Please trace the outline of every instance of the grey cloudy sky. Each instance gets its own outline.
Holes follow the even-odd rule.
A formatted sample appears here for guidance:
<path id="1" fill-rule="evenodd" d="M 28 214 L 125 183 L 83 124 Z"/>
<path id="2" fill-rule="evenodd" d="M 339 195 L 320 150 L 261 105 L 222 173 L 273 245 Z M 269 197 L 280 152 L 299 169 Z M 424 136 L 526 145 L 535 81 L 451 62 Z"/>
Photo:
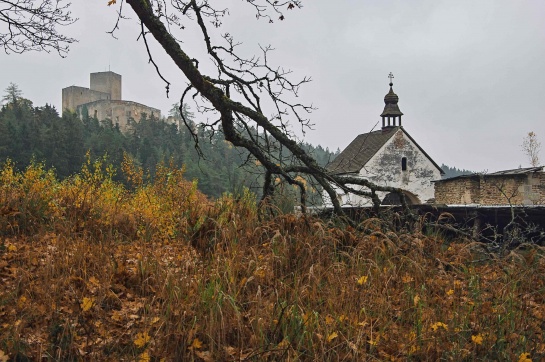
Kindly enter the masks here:
<path id="1" fill-rule="evenodd" d="M 545 162 L 545 0 L 463 0 L 451 1 L 429 0 L 304 0 L 304 9 L 288 11 L 286 21 L 271 24 L 256 19 L 242 0 L 217 0 L 221 4 L 230 4 L 231 14 L 223 29 L 243 42 L 242 52 L 258 52 L 258 44 L 274 46 L 273 62 L 293 70 L 296 77 L 311 76 L 314 81 L 301 89 L 301 98 L 319 108 L 310 116 L 315 128 L 306 134 L 305 141 L 332 149 L 343 148 L 358 134 L 368 132 L 379 120 L 384 105 L 383 98 L 388 91 L 388 72 L 394 72 L 394 91 L 399 95 L 404 127 L 437 163 L 479 171 L 493 171 L 529 165 L 519 146 L 528 131 L 535 131 L 542 142 L 541 161 Z M 38 106 L 50 103 L 60 109 L 62 88 L 72 85 L 89 86 L 89 72 L 111 70 L 123 75 L 123 98 L 160 108 L 165 115 L 185 87 L 186 79 L 160 49 L 154 48 L 158 65 L 172 84 L 170 99 L 166 98 L 163 84 L 148 61 L 142 42 L 137 42 L 138 30 L 134 20 L 122 21 L 117 40 L 105 33 L 115 24 L 115 8 L 106 6 L 106 0 L 74 2 L 73 12 L 80 20 L 65 32 L 79 40 L 63 60 L 55 54 L 31 53 L 20 55 L 1 54 L 0 88 L 5 89 L 9 82 L 17 83 L 26 96 Z M 201 37 L 189 31 L 183 35 L 184 46 L 191 57 L 202 53 Z M 125 14 L 131 18 L 131 9 L 126 5 Z"/>

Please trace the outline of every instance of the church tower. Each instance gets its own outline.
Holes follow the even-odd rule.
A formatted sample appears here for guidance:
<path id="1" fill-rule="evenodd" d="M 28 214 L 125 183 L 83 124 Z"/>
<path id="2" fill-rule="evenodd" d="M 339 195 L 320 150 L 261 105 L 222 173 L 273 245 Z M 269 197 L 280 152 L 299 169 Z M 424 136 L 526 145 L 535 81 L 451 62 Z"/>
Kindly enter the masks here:
<path id="1" fill-rule="evenodd" d="M 384 109 L 381 115 L 382 119 L 382 128 L 401 126 L 401 117 L 403 114 L 400 110 L 398 104 L 399 98 L 393 91 L 393 84 L 392 80 L 394 77 L 391 71 L 389 75 L 390 81 L 389 85 L 390 89 L 384 99 L 385 105 Z"/>

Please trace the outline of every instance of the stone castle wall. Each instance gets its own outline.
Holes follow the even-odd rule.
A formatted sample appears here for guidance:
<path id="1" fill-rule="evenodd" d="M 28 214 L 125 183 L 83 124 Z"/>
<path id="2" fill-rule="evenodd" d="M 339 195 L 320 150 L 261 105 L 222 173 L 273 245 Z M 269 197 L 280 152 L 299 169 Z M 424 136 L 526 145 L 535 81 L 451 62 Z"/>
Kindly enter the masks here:
<path id="1" fill-rule="evenodd" d="M 89 89 L 84 87 L 74 86 L 70 86 L 62 89 L 62 111 L 66 110 L 75 111 L 79 105 L 100 100 L 110 100 L 110 94 Z"/>
<path id="2" fill-rule="evenodd" d="M 87 108 L 88 115 L 91 117 L 95 117 L 100 120 L 108 119 L 112 120 L 113 124 L 118 124 L 120 129 L 124 132 L 129 130 L 128 120 L 131 118 L 138 122 L 144 112 L 149 117 L 153 116 L 158 119 L 161 117 L 161 113 L 158 109 L 146 106 L 136 102 L 116 100 L 100 100 L 78 106 L 76 111 L 82 118 L 84 113 L 84 107 Z"/>

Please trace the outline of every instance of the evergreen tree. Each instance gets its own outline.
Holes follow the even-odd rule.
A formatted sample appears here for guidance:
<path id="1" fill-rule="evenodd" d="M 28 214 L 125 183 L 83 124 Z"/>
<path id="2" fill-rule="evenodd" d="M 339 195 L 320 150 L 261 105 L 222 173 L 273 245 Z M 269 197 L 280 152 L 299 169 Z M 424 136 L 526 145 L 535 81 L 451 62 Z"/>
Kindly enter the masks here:
<path id="1" fill-rule="evenodd" d="M 458 176 L 465 175 L 473 174 L 474 172 L 469 170 L 463 169 L 459 169 L 455 167 L 450 167 L 442 163 L 441 168 L 445 173 L 442 177 L 444 179 L 450 178 Z"/>
<path id="2" fill-rule="evenodd" d="M 8 87 L 4 90 L 5 93 L 2 99 L 3 103 L 11 104 L 15 104 L 21 98 L 23 93 L 22 92 L 16 84 L 12 83 L 10 83 Z"/>

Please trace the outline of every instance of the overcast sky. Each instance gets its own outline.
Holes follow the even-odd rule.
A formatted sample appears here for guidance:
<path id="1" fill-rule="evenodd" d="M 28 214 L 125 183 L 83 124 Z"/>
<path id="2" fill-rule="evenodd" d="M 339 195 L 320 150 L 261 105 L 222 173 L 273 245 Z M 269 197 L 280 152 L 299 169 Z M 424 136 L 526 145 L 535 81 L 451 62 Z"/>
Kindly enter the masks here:
<path id="1" fill-rule="evenodd" d="M 405 128 L 436 162 L 477 171 L 494 171 L 530 165 L 521 150 L 522 139 L 530 131 L 536 132 L 543 145 L 540 155 L 541 162 L 545 163 L 545 1 L 537 0 L 410 0 L 304 0 L 304 9 L 288 11 L 286 21 L 271 24 L 262 20 L 258 21 L 243 0 L 216 0 L 221 4 L 230 4 L 230 16 L 223 29 L 242 41 L 244 53 L 258 52 L 258 44 L 275 47 L 273 62 L 293 70 L 295 77 L 311 76 L 313 81 L 301 90 L 301 98 L 319 108 L 310 116 L 315 130 L 307 132 L 305 140 L 331 149 L 344 148 L 359 134 L 370 131 L 380 119 L 384 104 L 383 99 L 388 90 L 388 72 L 394 73 L 394 90 L 397 94 Z M 137 40 L 138 29 L 133 19 L 122 22 L 117 41 L 105 32 L 115 25 L 115 7 L 106 7 L 107 0 L 74 2 L 73 13 L 80 20 L 64 31 L 79 40 L 64 59 L 55 54 L 37 53 L 1 55 L 0 88 L 5 89 L 10 82 L 18 84 L 24 95 L 39 106 L 49 103 L 61 108 L 61 89 L 70 85 L 89 86 L 89 73 L 111 69 L 123 76 L 123 98 L 159 108 L 165 115 L 185 87 L 187 81 L 161 49 L 154 48 L 157 62 L 166 78 L 172 83 L 170 98 L 166 98 L 163 84 L 148 61 L 142 42 Z M 184 38 L 184 49 L 194 58 L 202 50 L 201 38 L 188 31 Z M 129 7 L 125 5 L 125 15 L 134 18 Z"/>

